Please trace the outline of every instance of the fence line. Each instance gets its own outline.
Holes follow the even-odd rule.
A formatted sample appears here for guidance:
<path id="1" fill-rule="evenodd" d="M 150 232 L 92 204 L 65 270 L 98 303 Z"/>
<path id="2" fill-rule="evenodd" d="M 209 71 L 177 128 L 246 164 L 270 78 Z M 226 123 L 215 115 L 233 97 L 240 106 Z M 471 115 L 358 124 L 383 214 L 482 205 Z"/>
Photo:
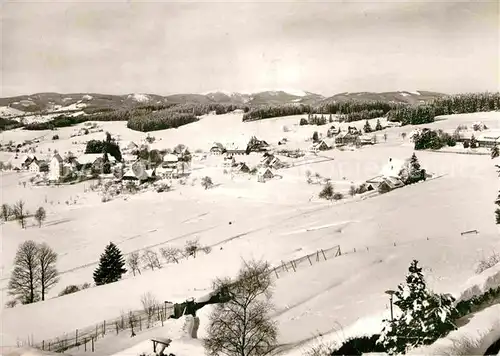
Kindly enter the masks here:
<path id="1" fill-rule="evenodd" d="M 29 336 L 27 343 L 22 343 L 18 342 L 18 346 L 22 346 L 26 344 L 45 351 L 61 352 L 78 347 L 83 347 L 85 352 L 95 352 L 95 344 L 99 338 L 103 338 L 108 334 L 113 334 L 115 335 L 128 330 L 134 337 L 136 332 L 144 329 L 153 327 L 161 322 L 161 325 L 171 317 L 173 313 L 174 306 L 165 303 L 152 306 L 147 310 L 130 311 L 129 313 L 123 313 L 118 317 L 112 319 L 104 320 L 100 323 L 70 332 L 58 337 L 43 340 L 38 343 L 34 343 L 33 335 Z M 326 249 L 320 249 L 313 253 L 285 262 L 281 260 L 281 264 L 273 268 L 269 273 L 279 278 L 285 273 L 291 272 L 295 272 L 300 268 L 311 266 L 317 263 L 340 256 L 342 253 L 339 245 Z"/>

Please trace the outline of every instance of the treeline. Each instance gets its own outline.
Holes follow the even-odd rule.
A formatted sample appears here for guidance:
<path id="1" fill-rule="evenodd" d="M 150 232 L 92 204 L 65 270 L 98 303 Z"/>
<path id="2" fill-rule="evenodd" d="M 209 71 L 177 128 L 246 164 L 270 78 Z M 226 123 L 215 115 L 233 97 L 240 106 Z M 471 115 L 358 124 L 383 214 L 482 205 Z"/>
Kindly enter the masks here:
<path id="1" fill-rule="evenodd" d="M 243 121 L 252 121 L 275 117 L 308 114 L 336 114 L 341 121 L 349 122 L 354 121 L 371 119 L 384 116 L 397 105 L 379 101 L 374 101 L 358 102 L 351 100 L 344 102 L 336 102 L 324 103 L 314 106 L 302 104 L 266 105 L 253 108 L 243 116 Z"/>
<path id="2" fill-rule="evenodd" d="M 257 107 L 251 109 L 243 115 L 243 122 L 259 120 L 268 118 L 285 116 L 298 115 L 308 113 L 313 113 L 313 109 L 310 105 L 298 104 L 285 104 L 283 105 L 265 105 Z"/>
<path id="3" fill-rule="evenodd" d="M 56 128 L 72 126 L 78 124 L 89 121 L 128 121 L 127 126 L 132 129 L 142 131 L 150 131 L 176 127 L 195 121 L 197 117 L 214 111 L 218 114 L 224 114 L 239 109 L 246 111 L 250 110 L 248 106 L 241 105 L 213 103 L 207 104 L 158 104 L 144 105 L 129 109 L 120 109 L 116 110 L 92 108 L 83 111 L 88 115 L 72 116 L 60 115 L 47 122 L 27 124 L 23 127 L 27 130 L 51 130 Z M 17 123 L 17 127 L 23 126 Z"/>
<path id="4" fill-rule="evenodd" d="M 0 118 L 0 131 L 9 130 L 17 128 L 22 126 L 22 124 L 17 121 L 9 119 L 4 118 Z"/>
<path id="5" fill-rule="evenodd" d="M 438 98 L 431 102 L 424 104 L 411 105 L 402 103 L 391 103 L 380 101 L 368 101 L 364 102 L 351 100 L 344 102 L 321 103 L 315 106 L 299 104 L 270 105 L 253 108 L 243 116 L 243 121 L 251 121 L 275 117 L 308 114 L 336 114 L 339 119 L 346 122 L 366 120 L 387 116 L 389 121 L 397 121 L 405 125 L 410 124 L 414 125 L 430 123 L 434 121 L 435 116 L 500 110 L 500 93 L 472 93 L 470 94 L 460 94 Z"/>
<path id="6" fill-rule="evenodd" d="M 144 115 L 136 115 L 130 118 L 127 123 L 127 127 L 131 129 L 144 132 L 174 128 L 197 121 L 198 119 L 196 115 L 192 113 L 182 113 L 174 111 L 170 109 L 163 110 Z"/>
<path id="7" fill-rule="evenodd" d="M 399 121 L 404 125 L 409 124 L 418 125 L 433 122 L 436 116 L 444 115 L 470 113 L 477 112 L 500 110 L 500 93 L 470 93 L 468 94 L 461 94 L 444 97 L 436 99 L 432 102 L 426 105 L 406 106 L 400 106 L 390 111 L 388 115 L 389 121 Z"/>

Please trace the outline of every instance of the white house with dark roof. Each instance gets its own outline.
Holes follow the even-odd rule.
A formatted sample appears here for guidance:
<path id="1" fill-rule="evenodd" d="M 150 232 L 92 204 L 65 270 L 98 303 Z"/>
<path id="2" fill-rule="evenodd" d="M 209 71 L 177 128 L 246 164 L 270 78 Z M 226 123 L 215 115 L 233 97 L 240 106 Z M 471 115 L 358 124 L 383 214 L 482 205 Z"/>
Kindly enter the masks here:
<path id="1" fill-rule="evenodd" d="M 49 168 L 49 172 L 48 177 L 49 181 L 58 181 L 61 177 L 63 174 L 63 167 L 64 163 L 62 157 L 58 154 L 60 153 L 55 153 L 52 157 L 50 161 Z"/>

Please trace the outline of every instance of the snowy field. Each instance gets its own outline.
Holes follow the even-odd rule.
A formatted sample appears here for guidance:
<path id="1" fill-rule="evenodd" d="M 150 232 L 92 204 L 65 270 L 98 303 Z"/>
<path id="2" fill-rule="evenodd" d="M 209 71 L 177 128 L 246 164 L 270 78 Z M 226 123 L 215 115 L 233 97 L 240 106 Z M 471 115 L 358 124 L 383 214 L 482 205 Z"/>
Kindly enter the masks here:
<path id="1" fill-rule="evenodd" d="M 179 186 L 167 193 L 146 192 L 129 198 L 102 203 L 96 193 L 85 193 L 84 183 L 60 187 L 24 187 L 17 182 L 30 178 L 26 174 L 6 173 L 1 174 L 2 202 L 13 203 L 22 197 L 31 211 L 42 204 L 48 212 L 45 226 L 22 229 L 13 221 L 2 225 L 2 308 L 7 299 L 6 288 L 15 252 L 19 243 L 25 240 L 45 241 L 59 254 L 58 269 L 65 271 L 45 302 L 1 310 L 3 346 L 12 346 L 32 334 L 36 342 L 116 317 L 123 311 L 141 309 L 140 296 L 149 291 L 159 299 L 181 302 L 187 298 L 206 295 L 215 276 L 235 275 L 243 259 L 265 258 L 274 265 L 337 245 L 341 246 L 343 255 L 282 275 L 276 282 L 274 301 L 276 307 L 274 318 L 279 322 L 279 344 L 288 345 L 288 355 L 300 355 L 307 342 L 320 334 L 332 338 L 351 333 L 379 331 L 379 321 L 388 314 L 388 299 L 384 292 L 402 282 L 411 259 L 419 259 L 430 287 L 438 292 L 461 293 L 465 281 L 474 275 L 474 266 L 480 258 L 500 248 L 497 228 L 494 222 L 494 201 L 498 189 L 495 162 L 488 156 L 430 152 L 416 152 L 422 167 L 440 177 L 369 199 L 349 198 L 336 203 L 321 202 L 316 198 L 322 186 L 306 183 L 305 174 L 307 170 L 332 179 L 337 190 L 346 192 L 352 182 L 358 184 L 376 175 L 389 158 L 406 159 L 413 153 L 412 145 L 401 138 L 401 132 L 411 133 L 413 126 L 380 130 L 377 145 L 350 151 L 331 150 L 316 156 L 307 156 L 303 163 L 276 172 L 282 177 L 263 184 L 244 176 L 231 179 L 221 174 L 217 157 L 210 157 L 207 162 L 193 162 L 201 166 L 192 176 L 211 175 L 218 186 L 206 191 L 199 184 Z M 171 148 L 180 142 L 192 149 L 208 150 L 214 141 L 231 142 L 254 135 L 272 144 L 286 136 L 291 146 L 305 148 L 311 145 L 306 140 L 315 130 L 325 135 L 329 126 L 298 126 L 299 116 L 243 123 L 239 113 L 217 116 L 207 116 L 198 122 L 175 129 L 149 133 L 157 139 L 151 148 Z M 92 282 L 93 269 L 106 244 L 113 240 L 124 254 L 151 246 L 155 249 L 168 245 L 182 247 L 186 241 L 197 238 L 202 245 L 214 246 L 211 253 L 135 277 L 129 276 L 119 282 L 55 298 L 66 285 Z M 104 138 L 102 132 L 70 139 L 73 127 L 56 130 L 61 139 L 52 142 L 53 131 L 8 131 L 0 134 L 1 143 L 42 137 L 38 149 L 46 152 L 55 148 L 62 152 L 83 150 L 85 140 Z M 99 355 L 137 355 L 152 349 L 146 335 L 140 340 L 102 341 L 95 346 Z M 493 129 L 500 126 L 500 113 L 480 113 L 445 117 L 425 127 L 453 130 L 458 125 L 481 121 Z M 167 325 L 150 335 L 175 338 L 170 351 L 179 356 L 196 356 L 204 354 L 200 340 L 181 339 L 173 325 Z M 124 140 L 142 141 L 147 134 L 128 130 L 125 122 L 99 122 L 101 128 Z M 200 338 L 209 307 L 201 312 Z M 466 230 L 479 230 L 477 235 L 460 235 Z M 237 159 L 259 161 L 251 154 Z M 386 143 L 382 137 L 385 131 L 388 138 Z"/>

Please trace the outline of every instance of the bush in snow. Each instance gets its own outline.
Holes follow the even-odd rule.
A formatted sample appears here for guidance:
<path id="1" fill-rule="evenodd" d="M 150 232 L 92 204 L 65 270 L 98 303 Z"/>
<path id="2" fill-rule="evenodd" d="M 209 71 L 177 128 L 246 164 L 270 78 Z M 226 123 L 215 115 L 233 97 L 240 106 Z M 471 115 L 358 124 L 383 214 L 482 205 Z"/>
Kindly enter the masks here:
<path id="1" fill-rule="evenodd" d="M 475 272 L 476 274 L 480 274 L 481 273 L 487 269 L 492 267 L 499 263 L 500 263 L 500 255 L 496 252 L 493 253 L 493 254 L 488 257 L 484 257 L 482 260 L 481 259 L 477 265 Z"/>
<path id="2" fill-rule="evenodd" d="M 342 346 L 338 349 L 331 352 L 328 356 L 333 355 L 362 355 L 366 353 L 382 352 L 386 352 L 385 348 L 380 344 L 376 342 L 381 335 L 373 335 L 371 336 L 363 336 L 359 337 L 351 338 L 344 342 Z"/>
<path id="3" fill-rule="evenodd" d="M 454 321 L 458 316 L 458 312 L 453 306 L 454 298 L 450 295 L 442 295 L 436 294 L 428 290 L 422 272 L 422 268 L 418 267 L 418 261 L 414 260 L 410 265 L 405 284 L 400 284 L 395 294 L 396 300 L 394 303 L 401 311 L 400 316 L 391 320 L 384 320 L 384 327 L 378 342 L 383 345 L 389 354 L 404 353 L 409 349 L 421 345 L 428 345 L 456 328 Z"/>

